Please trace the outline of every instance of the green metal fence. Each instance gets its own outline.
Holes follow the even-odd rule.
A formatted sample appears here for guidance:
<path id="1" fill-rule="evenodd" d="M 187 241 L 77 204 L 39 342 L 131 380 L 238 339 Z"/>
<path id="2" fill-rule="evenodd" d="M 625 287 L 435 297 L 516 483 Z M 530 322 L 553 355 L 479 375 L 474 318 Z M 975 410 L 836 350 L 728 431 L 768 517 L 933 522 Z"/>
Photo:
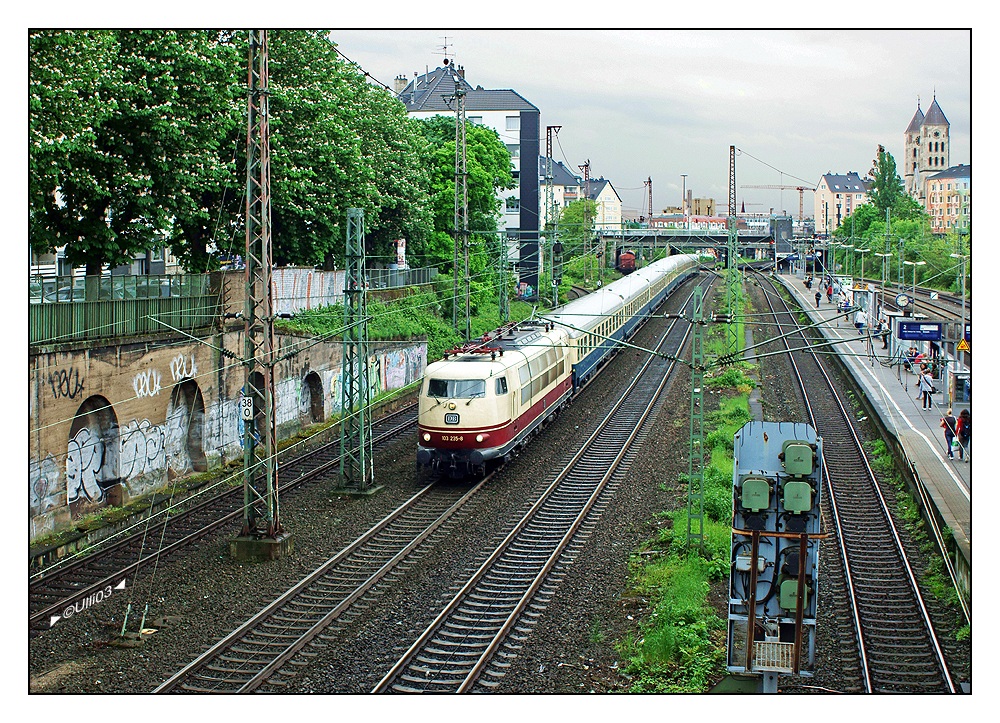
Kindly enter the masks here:
<path id="1" fill-rule="evenodd" d="M 165 275 L 149 276 L 31 278 L 29 284 L 29 345 L 52 344 L 74 341 L 170 332 L 171 328 L 187 331 L 212 325 L 219 313 L 220 296 L 209 275 Z"/>

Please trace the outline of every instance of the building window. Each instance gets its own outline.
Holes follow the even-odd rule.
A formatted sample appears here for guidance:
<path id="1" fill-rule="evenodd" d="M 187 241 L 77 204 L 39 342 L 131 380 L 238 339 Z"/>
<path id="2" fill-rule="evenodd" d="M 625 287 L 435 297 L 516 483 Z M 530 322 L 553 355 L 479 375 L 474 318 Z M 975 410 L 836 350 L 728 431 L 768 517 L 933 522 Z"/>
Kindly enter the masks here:
<path id="1" fill-rule="evenodd" d="M 467 119 L 470 124 L 482 125 L 483 121 L 483 116 L 468 116 Z"/>
<path id="2" fill-rule="evenodd" d="M 508 150 L 512 159 L 519 158 L 519 148 L 520 148 L 519 144 L 506 144 L 506 147 Z"/>
<path id="3" fill-rule="evenodd" d="M 506 131 L 520 131 L 520 116 L 506 116 Z"/>
<path id="4" fill-rule="evenodd" d="M 511 213 L 518 212 L 520 209 L 519 198 L 512 196 L 506 199 L 506 212 Z"/>

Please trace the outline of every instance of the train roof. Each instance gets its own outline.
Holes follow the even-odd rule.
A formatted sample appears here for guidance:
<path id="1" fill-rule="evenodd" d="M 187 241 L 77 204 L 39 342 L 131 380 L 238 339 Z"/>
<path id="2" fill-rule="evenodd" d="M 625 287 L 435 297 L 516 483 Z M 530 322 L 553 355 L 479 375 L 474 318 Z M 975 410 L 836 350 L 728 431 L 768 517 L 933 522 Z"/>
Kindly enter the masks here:
<path id="1" fill-rule="evenodd" d="M 668 273 L 680 266 L 698 262 L 698 256 L 693 254 L 682 254 L 667 257 L 652 263 L 583 297 L 569 302 L 546 315 L 545 318 L 567 328 L 571 337 L 576 338 L 585 333 L 584 329 L 591 329 L 609 315 L 614 313 L 623 307 L 625 303 L 646 288 L 663 274 Z"/>

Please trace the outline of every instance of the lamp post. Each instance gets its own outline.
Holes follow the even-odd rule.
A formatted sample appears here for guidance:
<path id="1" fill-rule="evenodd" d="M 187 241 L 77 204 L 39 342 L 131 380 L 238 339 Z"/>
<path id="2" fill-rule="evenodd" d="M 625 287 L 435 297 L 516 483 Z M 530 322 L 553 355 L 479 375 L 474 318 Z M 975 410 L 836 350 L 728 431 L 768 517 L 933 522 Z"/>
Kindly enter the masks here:
<path id="1" fill-rule="evenodd" d="M 836 263 L 836 249 L 841 243 L 833 241 L 828 241 L 827 245 L 832 257 L 830 270 L 831 280 L 835 277 L 837 272 Z"/>
<path id="2" fill-rule="evenodd" d="M 845 250 L 845 257 L 844 261 L 845 269 L 848 273 L 847 275 L 850 276 L 853 274 L 849 273 L 853 270 L 853 266 L 848 260 L 853 257 L 849 253 L 851 249 L 854 249 L 854 243 L 851 244 L 844 244 L 842 245 Z"/>
<path id="3" fill-rule="evenodd" d="M 892 253 L 881 253 L 875 252 L 874 255 L 882 259 L 882 274 L 881 297 L 880 303 L 884 308 L 884 295 L 885 287 L 887 284 L 887 259 L 891 257 Z"/>
<path id="4" fill-rule="evenodd" d="M 860 278 L 864 283 L 864 254 L 869 252 L 872 250 L 868 248 L 855 248 L 855 253 L 861 254 L 861 269 Z"/>
<path id="5" fill-rule="evenodd" d="M 964 336 L 966 321 L 966 303 L 967 299 L 966 294 L 966 267 L 968 255 L 952 253 L 949 257 L 954 258 L 960 258 L 962 261 L 962 311 L 961 324 L 959 336 L 960 339 L 964 340 Z"/>
<path id="6" fill-rule="evenodd" d="M 904 260 L 902 264 L 909 266 L 913 266 L 913 285 L 912 287 L 914 300 L 916 296 L 915 290 L 916 268 L 918 266 L 926 265 L 926 261 L 921 261 L 913 262 Z M 963 334 L 964 332 L 964 326 L 963 328 Z"/>

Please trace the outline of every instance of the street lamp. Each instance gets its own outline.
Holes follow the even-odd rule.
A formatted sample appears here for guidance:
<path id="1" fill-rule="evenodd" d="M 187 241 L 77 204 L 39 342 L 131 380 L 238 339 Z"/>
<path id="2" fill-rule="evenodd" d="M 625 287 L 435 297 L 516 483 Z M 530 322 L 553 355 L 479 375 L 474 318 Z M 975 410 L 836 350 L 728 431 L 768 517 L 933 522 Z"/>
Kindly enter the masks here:
<path id="1" fill-rule="evenodd" d="M 827 245 L 832 255 L 830 272 L 831 280 L 835 277 L 837 272 L 836 263 L 836 248 L 841 245 L 839 242 L 833 241 L 828 241 Z"/>
<path id="2" fill-rule="evenodd" d="M 962 261 L 962 322 L 959 335 L 960 339 L 964 340 L 966 320 L 967 316 L 966 315 L 966 267 L 968 255 L 952 253 L 949 257 L 963 260 Z"/>
<path id="3" fill-rule="evenodd" d="M 847 271 L 849 276 L 853 274 L 849 272 L 853 270 L 853 265 L 849 265 L 849 261 L 850 257 L 849 251 L 854 248 L 854 243 L 850 244 L 844 244 L 842 245 L 845 250 L 845 260 L 844 258 L 845 271 Z"/>
<path id="4" fill-rule="evenodd" d="M 884 295 L 885 287 L 887 284 L 887 259 L 892 257 L 893 254 L 889 253 L 881 253 L 875 252 L 874 255 L 882 259 L 882 274 L 881 297 L 881 304 L 884 308 Z"/>
<path id="5" fill-rule="evenodd" d="M 868 248 L 856 248 L 855 253 L 861 254 L 861 271 L 860 278 L 862 283 L 864 283 L 864 254 L 869 252 L 872 250 Z"/>
<path id="6" fill-rule="evenodd" d="M 904 265 L 913 266 L 913 297 L 915 301 L 916 295 L 915 291 L 916 267 L 919 266 L 926 265 L 926 261 L 921 261 L 913 262 L 904 260 L 903 263 Z M 964 326 L 963 328 L 963 334 L 964 332 Z"/>

